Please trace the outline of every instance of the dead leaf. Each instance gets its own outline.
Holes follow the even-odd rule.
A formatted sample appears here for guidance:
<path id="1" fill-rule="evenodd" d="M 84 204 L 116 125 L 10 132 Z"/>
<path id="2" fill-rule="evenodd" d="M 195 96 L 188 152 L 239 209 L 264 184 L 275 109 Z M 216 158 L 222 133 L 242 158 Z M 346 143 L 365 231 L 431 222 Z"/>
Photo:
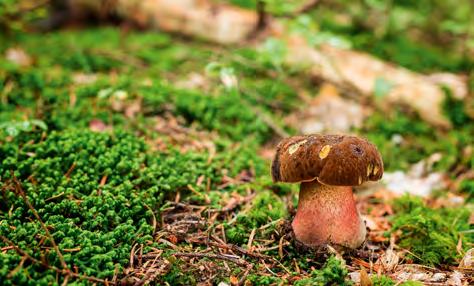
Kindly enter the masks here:
<path id="1" fill-rule="evenodd" d="M 459 268 L 472 269 L 474 269 L 474 248 L 472 248 L 468 250 L 461 261 L 459 265 Z"/>
<path id="2" fill-rule="evenodd" d="M 462 286 L 463 284 L 462 279 L 463 281 L 464 276 L 463 274 L 457 271 L 454 271 L 446 282 L 447 283 L 446 285 L 458 286 Z"/>
<path id="3" fill-rule="evenodd" d="M 239 279 L 235 276 L 230 276 L 230 280 L 229 278 L 231 285 L 238 285 L 239 281 Z"/>
<path id="4" fill-rule="evenodd" d="M 360 271 L 360 285 L 363 286 L 372 286 L 372 282 L 364 267 L 362 267 Z"/>
<path id="5" fill-rule="evenodd" d="M 168 237 L 168 239 L 171 243 L 176 244 L 178 243 L 178 240 L 177 236 L 176 236 L 172 234 L 171 233 Z"/>
<path id="6" fill-rule="evenodd" d="M 90 121 L 89 126 L 90 130 L 94 131 L 95 132 L 104 132 L 112 129 L 113 128 L 109 125 L 105 124 L 102 120 L 98 119 L 94 119 Z"/>
<path id="7" fill-rule="evenodd" d="M 208 79 L 203 75 L 199 73 L 193 72 L 185 77 L 183 80 L 177 81 L 175 85 L 178 87 L 188 89 L 196 89 L 207 90 L 210 84 Z"/>
<path id="8" fill-rule="evenodd" d="M 140 113 L 142 109 L 142 102 L 141 98 L 137 98 L 137 99 L 127 104 L 127 105 L 124 112 L 126 117 L 129 118 L 134 118 L 136 114 Z"/>
<path id="9" fill-rule="evenodd" d="M 21 48 L 18 47 L 14 48 L 8 48 L 5 54 L 5 58 L 11 62 L 17 64 L 18 66 L 25 67 L 32 65 L 32 61 L 31 57 Z"/>
<path id="10" fill-rule="evenodd" d="M 360 282 L 360 272 L 356 271 L 352 272 L 351 273 L 350 271 L 349 276 L 352 282 L 356 283 L 356 284 Z"/>
<path id="11" fill-rule="evenodd" d="M 74 84 L 83 85 L 92 84 L 97 81 L 98 77 L 96 74 L 75 73 L 74 73 L 72 76 L 72 81 L 73 79 Z"/>
<path id="12" fill-rule="evenodd" d="M 393 249 L 389 248 L 379 257 L 379 258 L 376 263 L 377 265 L 381 265 L 385 271 L 391 272 L 391 271 L 395 270 L 398 265 L 399 261 L 399 256 Z"/>
<path id="13" fill-rule="evenodd" d="M 445 188 L 447 187 L 447 182 L 443 173 L 437 172 L 430 172 L 432 165 L 441 159 L 440 154 L 436 153 L 424 160 L 422 160 L 411 166 L 408 172 L 397 171 L 393 172 L 385 172 L 382 181 L 388 190 L 397 195 L 401 195 L 405 193 L 410 193 L 410 194 L 424 197 L 428 197 L 433 190 Z"/>
<path id="14" fill-rule="evenodd" d="M 448 276 L 444 273 L 434 273 L 430 279 L 429 281 L 432 282 L 445 282 L 446 280 L 446 276 Z"/>
<path id="15" fill-rule="evenodd" d="M 117 90 L 112 92 L 109 96 L 109 102 L 112 109 L 113 110 L 119 112 L 123 111 L 126 107 L 127 103 L 126 101 L 128 97 L 128 93 L 126 91 L 122 90 Z M 107 93 L 104 90 L 103 94 Z"/>

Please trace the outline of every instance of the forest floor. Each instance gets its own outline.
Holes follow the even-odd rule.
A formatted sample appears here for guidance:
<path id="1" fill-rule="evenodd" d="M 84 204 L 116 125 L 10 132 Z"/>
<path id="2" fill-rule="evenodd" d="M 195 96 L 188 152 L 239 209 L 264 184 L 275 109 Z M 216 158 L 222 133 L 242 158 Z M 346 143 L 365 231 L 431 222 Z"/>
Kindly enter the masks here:
<path id="1" fill-rule="evenodd" d="M 377 145 L 383 157 L 387 176 L 383 181 L 356 188 L 357 206 L 367 225 L 367 241 L 358 250 L 344 251 L 327 246 L 309 250 L 295 242 L 290 226 L 298 200 L 298 186 L 271 182 L 270 164 L 277 143 L 282 137 L 301 133 L 299 122 L 312 119 L 305 116 L 307 109 L 322 104 L 314 99 L 328 93 L 333 96 L 346 95 L 335 86 L 308 77 L 304 71 L 291 69 L 281 64 L 278 42 L 270 40 L 258 47 L 221 47 L 198 41 L 160 33 L 108 27 L 82 29 L 65 29 L 44 34 L 23 33 L 0 43 L 0 285 L 51 285 L 68 284 L 142 285 L 146 283 L 161 285 L 351 285 L 472 285 L 474 281 L 474 234 L 473 230 L 474 168 L 474 123 L 462 101 L 446 100 L 445 113 L 453 127 L 449 130 L 432 127 L 404 106 L 382 108 L 366 98 L 345 98 L 358 112 L 349 122 L 350 132 L 367 138 Z M 429 71 L 443 71 L 457 68 L 433 61 Z"/>

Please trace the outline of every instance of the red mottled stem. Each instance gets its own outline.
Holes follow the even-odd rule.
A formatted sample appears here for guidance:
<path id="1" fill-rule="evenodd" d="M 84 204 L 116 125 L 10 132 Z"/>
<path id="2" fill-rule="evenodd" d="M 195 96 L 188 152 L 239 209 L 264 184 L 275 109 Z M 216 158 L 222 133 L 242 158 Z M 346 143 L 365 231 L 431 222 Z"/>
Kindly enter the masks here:
<path id="1" fill-rule="evenodd" d="M 358 213 L 352 191 L 352 187 L 346 186 L 331 186 L 323 185 L 315 180 L 314 181 L 301 183 L 298 207 L 297 212 L 292 224 L 297 240 L 308 246 L 316 246 L 328 243 L 333 244 L 341 245 L 352 248 L 356 248 L 364 242 L 366 234 L 365 224 Z"/>

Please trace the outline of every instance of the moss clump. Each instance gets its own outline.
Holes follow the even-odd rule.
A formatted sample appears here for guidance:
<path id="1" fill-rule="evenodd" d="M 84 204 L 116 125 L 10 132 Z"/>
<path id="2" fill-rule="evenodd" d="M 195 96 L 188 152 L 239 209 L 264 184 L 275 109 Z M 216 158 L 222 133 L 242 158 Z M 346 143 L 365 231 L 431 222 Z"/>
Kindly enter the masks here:
<path id="1" fill-rule="evenodd" d="M 346 279 L 348 271 L 342 263 L 342 262 L 333 256 L 331 256 L 322 268 L 317 270 L 313 270 L 310 275 L 312 277 L 302 279 L 298 281 L 293 285 L 298 286 L 304 286 L 309 285 L 314 286 L 337 285 L 352 285 L 352 282 Z"/>
<path id="2" fill-rule="evenodd" d="M 372 282 L 373 286 L 392 286 L 396 284 L 392 279 L 384 275 L 379 276 L 377 275 L 378 276 L 373 276 L 371 280 L 372 280 Z"/>
<path id="3" fill-rule="evenodd" d="M 271 133 L 269 128 L 258 116 L 251 106 L 246 104 L 241 95 L 236 91 L 224 92 L 216 96 L 210 95 L 206 95 L 195 92 L 190 92 L 180 91 L 176 94 L 174 102 L 176 107 L 176 112 L 184 117 L 190 122 L 197 121 L 205 128 L 211 130 L 215 130 L 222 134 L 227 136 L 233 140 L 242 140 L 249 136 L 254 138 L 261 142 L 268 138 Z"/>
<path id="4" fill-rule="evenodd" d="M 421 286 L 425 285 L 421 282 L 417 281 L 407 281 L 399 285 L 402 286 Z"/>
<path id="5" fill-rule="evenodd" d="M 246 280 L 252 283 L 251 285 L 286 285 L 283 283 L 287 282 L 281 278 L 272 276 L 263 276 L 260 274 L 249 274 Z"/>
<path id="6" fill-rule="evenodd" d="M 395 201 L 394 206 L 396 214 L 393 220 L 392 232 L 400 232 L 398 245 L 409 250 L 410 250 L 409 257 L 426 265 L 455 264 L 461 257 L 457 250 L 457 245 L 460 239 L 463 241 L 463 246 L 467 247 L 470 243 L 474 242 L 474 236 L 471 234 L 464 235 L 461 231 L 469 230 L 468 217 L 469 219 L 469 210 L 462 208 L 449 208 L 433 209 L 428 207 L 418 198 L 405 196 Z"/>
<path id="7" fill-rule="evenodd" d="M 44 231 L 12 184 L 11 170 L 20 182 L 29 200 L 48 227 L 66 262 L 71 269 L 77 268 L 80 273 L 105 279 L 113 276 L 116 268 L 121 272 L 128 261 L 132 244 L 152 241 L 152 212 L 159 209 L 166 194 L 182 189 L 203 175 L 215 182 L 220 176 L 207 162 L 207 155 L 190 153 L 151 154 L 142 140 L 128 133 L 118 132 L 109 134 L 78 130 L 53 132 L 43 141 L 39 138 L 24 143 L 22 139 L 0 146 L 0 175 L 1 179 L 0 224 L 0 233 L 35 258 L 60 268 L 60 261 Z M 25 285 L 29 281 L 45 281 L 50 284 L 57 280 L 55 272 L 27 262 L 19 271 L 9 274 L 21 262 L 21 257 L 13 250 L 0 253 L 0 280 L 10 285 Z M 1 247 L 7 246 L 4 242 L 0 242 Z"/>
<path id="8" fill-rule="evenodd" d="M 238 215 L 234 224 L 227 227 L 226 235 L 229 241 L 238 244 L 246 243 L 253 228 L 257 228 L 273 221 L 286 217 L 287 213 L 286 207 L 283 201 L 276 195 L 270 191 L 261 191 L 253 200 L 249 209 L 241 211 Z M 274 226 L 266 229 L 265 232 L 271 232 L 274 228 Z"/>

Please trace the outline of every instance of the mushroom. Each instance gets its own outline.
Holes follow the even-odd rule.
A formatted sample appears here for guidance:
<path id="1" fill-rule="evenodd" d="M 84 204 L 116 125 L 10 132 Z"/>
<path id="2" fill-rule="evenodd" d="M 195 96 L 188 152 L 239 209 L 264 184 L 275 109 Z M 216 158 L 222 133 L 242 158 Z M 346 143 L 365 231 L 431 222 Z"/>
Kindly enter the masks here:
<path id="1" fill-rule="evenodd" d="M 381 179 L 383 172 L 383 162 L 376 146 L 366 140 L 354 136 L 340 135 L 309 135 L 305 136 L 296 136 L 285 139 L 280 142 L 273 160 L 271 172 L 274 182 L 301 183 L 297 212 L 293 221 L 292 226 L 296 239 L 307 246 L 312 247 L 328 244 L 340 245 L 351 248 L 357 248 L 365 241 L 366 231 L 365 224 L 358 213 L 352 191 L 352 186 L 357 186 L 366 181 L 375 181 Z"/>

